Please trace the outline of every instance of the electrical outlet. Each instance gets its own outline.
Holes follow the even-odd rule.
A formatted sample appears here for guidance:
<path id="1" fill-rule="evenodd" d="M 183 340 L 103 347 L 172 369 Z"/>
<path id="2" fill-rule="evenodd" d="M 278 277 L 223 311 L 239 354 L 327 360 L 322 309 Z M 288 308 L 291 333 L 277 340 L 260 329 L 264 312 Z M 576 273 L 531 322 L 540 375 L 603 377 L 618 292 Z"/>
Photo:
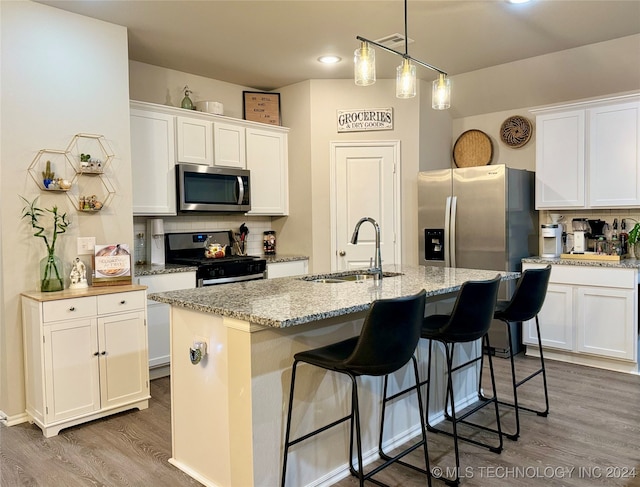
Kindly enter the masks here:
<path id="1" fill-rule="evenodd" d="M 90 255 L 94 254 L 95 250 L 95 237 L 77 237 L 77 255 Z"/>

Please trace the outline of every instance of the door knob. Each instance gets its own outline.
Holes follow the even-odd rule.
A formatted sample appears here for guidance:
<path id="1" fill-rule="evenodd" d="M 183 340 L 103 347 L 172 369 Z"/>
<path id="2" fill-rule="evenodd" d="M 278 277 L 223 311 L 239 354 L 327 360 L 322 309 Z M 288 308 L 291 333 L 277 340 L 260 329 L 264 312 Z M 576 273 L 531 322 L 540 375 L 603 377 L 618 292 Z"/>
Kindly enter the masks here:
<path id="1" fill-rule="evenodd" d="M 344 255 L 345 257 L 346 253 L 344 250 L 340 250 L 342 251 L 339 251 L 339 256 L 343 257 Z"/>

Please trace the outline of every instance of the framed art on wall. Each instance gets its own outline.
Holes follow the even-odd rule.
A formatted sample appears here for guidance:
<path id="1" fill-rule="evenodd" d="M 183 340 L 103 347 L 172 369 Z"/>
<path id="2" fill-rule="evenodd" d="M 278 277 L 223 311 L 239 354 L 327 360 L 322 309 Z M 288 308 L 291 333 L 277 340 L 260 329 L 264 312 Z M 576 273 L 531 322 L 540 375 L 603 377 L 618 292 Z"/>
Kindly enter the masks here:
<path id="1" fill-rule="evenodd" d="M 243 91 L 243 112 L 245 120 L 260 122 L 272 125 L 281 125 L 280 108 L 280 93 L 259 92 Z"/>

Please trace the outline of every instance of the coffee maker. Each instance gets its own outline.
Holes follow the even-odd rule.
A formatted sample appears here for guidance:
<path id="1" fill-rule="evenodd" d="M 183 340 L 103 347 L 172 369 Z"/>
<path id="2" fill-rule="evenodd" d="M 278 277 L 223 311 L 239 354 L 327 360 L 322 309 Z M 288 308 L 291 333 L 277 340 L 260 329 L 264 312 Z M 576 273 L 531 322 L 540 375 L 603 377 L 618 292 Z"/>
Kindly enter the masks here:
<path id="1" fill-rule="evenodd" d="M 542 224 L 541 227 L 540 237 L 541 257 L 546 258 L 555 258 L 560 257 L 562 250 L 562 235 L 563 231 L 562 224 L 558 223 L 551 223 L 549 224 Z"/>

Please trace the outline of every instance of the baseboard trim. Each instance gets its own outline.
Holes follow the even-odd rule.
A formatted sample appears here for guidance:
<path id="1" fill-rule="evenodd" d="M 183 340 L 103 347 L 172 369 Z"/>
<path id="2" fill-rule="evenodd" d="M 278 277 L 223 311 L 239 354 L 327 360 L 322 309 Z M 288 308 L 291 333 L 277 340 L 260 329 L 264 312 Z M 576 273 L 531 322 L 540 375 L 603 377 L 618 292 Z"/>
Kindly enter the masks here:
<path id="1" fill-rule="evenodd" d="M 12 426 L 23 423 L 28 421 L 28 415 L 24 412 L 16 415 L 10 416 L 0 410 L 0 424 L 7 426 Z"/>

